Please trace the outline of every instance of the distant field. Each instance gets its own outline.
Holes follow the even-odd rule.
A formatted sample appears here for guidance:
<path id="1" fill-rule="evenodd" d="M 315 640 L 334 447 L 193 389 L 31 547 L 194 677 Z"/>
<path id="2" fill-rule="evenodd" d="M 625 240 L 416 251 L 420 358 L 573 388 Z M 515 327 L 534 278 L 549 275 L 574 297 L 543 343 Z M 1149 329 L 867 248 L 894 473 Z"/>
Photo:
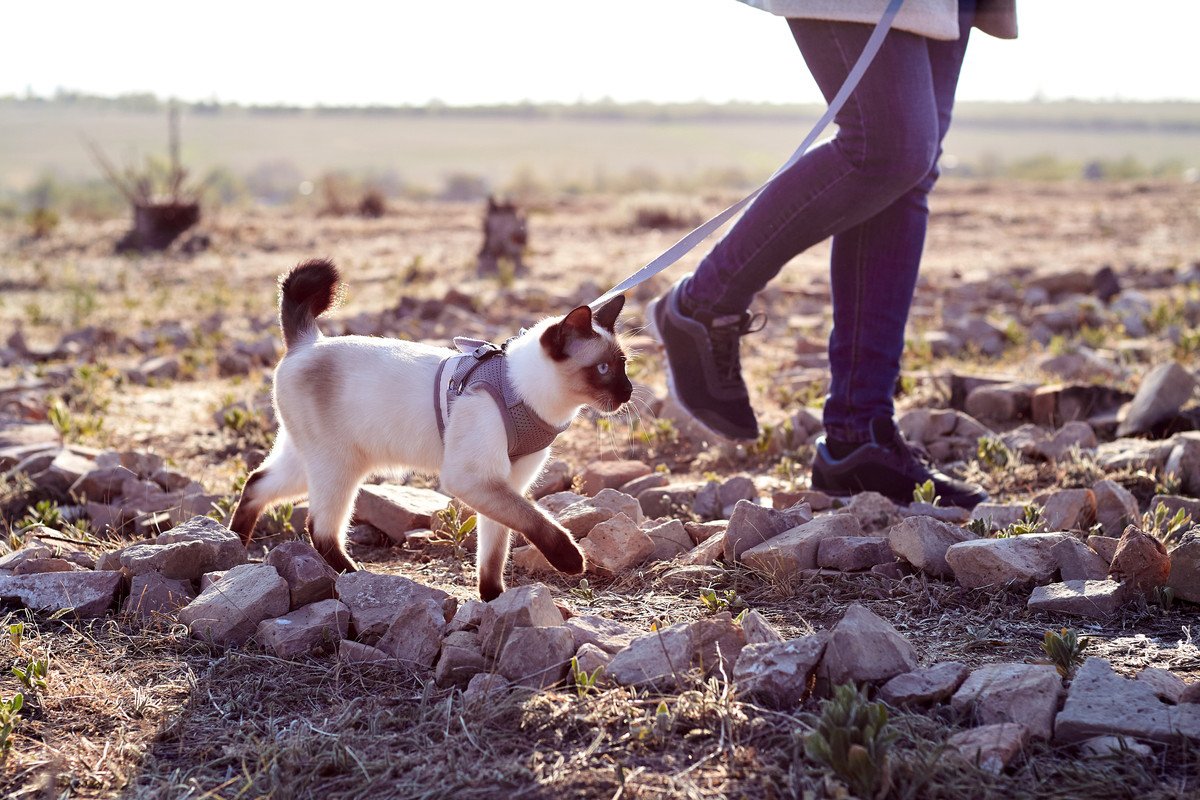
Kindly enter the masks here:
<path id="1" fill-rule="evenodd" d="M 788 156 L 820 111 L 813 107 L 749 107 L 734 113 L 718 108 L 688 112 L 638 107 L 609 115 L 520 110 L 450 111 L 439 114 L 278 112 L 266 113 L 227 108 L 218 113 L 183 113 L 184 160 L 199 174 L 221 166 L 242 177 L 273 163 L 290 163 L 300 175 L 311 179 L 330 169 L 392 174 L 403 184 L 437 189 L 454 173 L 474 176 L 501 187 L 518 175 L 552 187 L 594 187 L 638 172 L 671 181 L 702 181 L 716 173 L 739 173 L 748 180 L 760 180 Z M 1029 104 L 962 104 L 945 150 L 962 164 L 984 166 L 1008 165 L 1040 156 L 1073 165 L 1092 160 L 1135 159 L 1147 169 L 1170 163 L 1174 172 L 1200 167 L 1200 104 Z M 145 155 L 165 153 L 166 126 L 164 113 L 0 101 L 0 190 L 20 191 L 48 173 L 68 181 L 98 176 L 82 143 L 84 135 L 93 139 L 118 163 L 133 163 Z"/>

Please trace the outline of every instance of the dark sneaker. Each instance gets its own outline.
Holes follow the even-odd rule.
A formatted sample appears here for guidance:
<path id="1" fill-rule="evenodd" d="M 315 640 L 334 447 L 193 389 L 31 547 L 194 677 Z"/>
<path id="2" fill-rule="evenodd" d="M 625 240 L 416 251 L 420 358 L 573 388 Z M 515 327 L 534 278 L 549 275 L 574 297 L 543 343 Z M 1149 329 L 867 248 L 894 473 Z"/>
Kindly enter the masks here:
<path id="1" fill-rule="evenodd" d="M 928 463 L 924 455 L 905 441 L 890 418 L 877 418 L 871 422 L 872 439 L 841 459 L 834 458 L 822 436 L 818 441 L 812 468 L 812 487 L 833 496 L 869 491 L 878 492 L 900 505 L 913 502 L 913 489 L 932 479 L 935 492 L 943 505 L 970 509 L 988 498 L 982 487 L 947 476 Z"/>
<path id="2" fill-rule="evenodd" d="M 686 282 L 686 276 L 647 307 L 647 316 L 655 328 L 666 355 L 668 387 L 673 397 L 699 422 L 714 433 L 735 440 L 754 441 L 760 433 L 741 372 L 739 348 L 740 337 L 761 329 L 752 327 L 759 318 L 747 314 L 716 316 L 699 312 L 694 317 L 683 313 L 679 303 L 679 290 Z"/>

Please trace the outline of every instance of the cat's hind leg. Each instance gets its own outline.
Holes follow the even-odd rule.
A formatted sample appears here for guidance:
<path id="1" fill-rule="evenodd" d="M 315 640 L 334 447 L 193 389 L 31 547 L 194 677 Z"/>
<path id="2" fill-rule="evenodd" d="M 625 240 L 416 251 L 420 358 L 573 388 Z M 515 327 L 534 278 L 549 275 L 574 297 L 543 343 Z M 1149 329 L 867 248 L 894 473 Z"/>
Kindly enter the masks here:
<path id="1" fill-rule="evenodd" d="M 345 552 L 344 533 L 350 519 L 358 489 L 363 476 L 358 470 L 344 467 L 326 461 L 318 465 L 310 465 L 309 511 L 307 521 L 307 528 L 315 548 L 329 565 L 339 572 L 356 572 L 360 568 Z"/>
<path id="2" fill-rule="evenodd" d="M 281 427 L 274 448 L 262 465 L 248 476 L 230 526 L 247 546 L 252 542 L 255 527 L 260 516 L 268 508 L 280 502 L 296 498 L 307 493 L 308 483 L 304 465 L 294 444 Z"/>
<path id="3" fill-rule="evenodd" d="M 510 537 L 510 530 L 503 525 L 478 513 L 477 536 L 477 551 L 476 555 L 479 595 L 485 602 L 489 601 L 500 595 L 505 589 L 504 573 L 509 553 Z"/>

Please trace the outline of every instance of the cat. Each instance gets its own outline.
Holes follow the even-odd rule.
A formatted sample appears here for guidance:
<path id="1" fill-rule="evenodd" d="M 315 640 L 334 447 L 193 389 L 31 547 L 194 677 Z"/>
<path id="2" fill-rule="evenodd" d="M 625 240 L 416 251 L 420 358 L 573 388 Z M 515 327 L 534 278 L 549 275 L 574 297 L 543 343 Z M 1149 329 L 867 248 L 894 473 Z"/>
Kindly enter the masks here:
<path id="1" fill-rule="evenodd" d="M 452 398 L 437 384 L 445 358 L 459 354 L 445 347 L 389 338 L 321 335 L 315 320 L 332 305 L 342 280 L 335 265 L 326 259 L 302 262 L 282 278 L 279 318 L 286 350 L 274 373 L 274 400 L 279 427 L 273 448 L 261 466 L 248 477 L 230 527 L 249 545 L 258 519 L 267 507 L 308 494 L 309 508 L 306 524 L 316 550 L 339 573 L 359 569 L 345 552 L 344 536 L 361 482 L 371 473 L 398 468 L 440 474 L 443 489 L 477 511 L 477 565 L 479 594 L 486 602 L 503 592 L 510 529 L 520 531 L 559 572 L 581 575 L 586 569 L 585 557 L 569 532 L 524 495 L 546 463 L 550 446 L 510 459 L 509 432 L 497 398 L 475 386 Z M 629 401 L 633 387 L 625 372 L 626 356 L 614 330 L 625 300 L 620 294 L 595 310 L 581 305 L 563 316 L 543 320 L 503 345 L 503 356 L 509 387 L 537 418 L 560 430 L 585 406 L 610 415 Z M 439 412 L 447 406 L 444 437 L 439 435 Z"/>

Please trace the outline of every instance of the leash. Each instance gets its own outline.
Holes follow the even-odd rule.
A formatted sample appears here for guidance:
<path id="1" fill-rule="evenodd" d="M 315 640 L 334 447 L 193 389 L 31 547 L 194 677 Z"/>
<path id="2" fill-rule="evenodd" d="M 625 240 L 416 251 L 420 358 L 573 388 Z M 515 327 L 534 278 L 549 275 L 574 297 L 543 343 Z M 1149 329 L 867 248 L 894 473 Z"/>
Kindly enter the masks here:
<path id="1" fill-rule="evenodd" d="M 807 151 L 844 105 L 874 59 L 904 0 L 890 0 L 880 20 L 875 27 L 856 63 L 825 112 L 786 163 L 778 169 L 761 185 L 746 196 L 691 231 L 660 255 L 607 291 L 590 305 L 596 306 L 613 296 L 629 290 L 674 264 L 751 202 L 779 175 L 794 165 Z"/>

